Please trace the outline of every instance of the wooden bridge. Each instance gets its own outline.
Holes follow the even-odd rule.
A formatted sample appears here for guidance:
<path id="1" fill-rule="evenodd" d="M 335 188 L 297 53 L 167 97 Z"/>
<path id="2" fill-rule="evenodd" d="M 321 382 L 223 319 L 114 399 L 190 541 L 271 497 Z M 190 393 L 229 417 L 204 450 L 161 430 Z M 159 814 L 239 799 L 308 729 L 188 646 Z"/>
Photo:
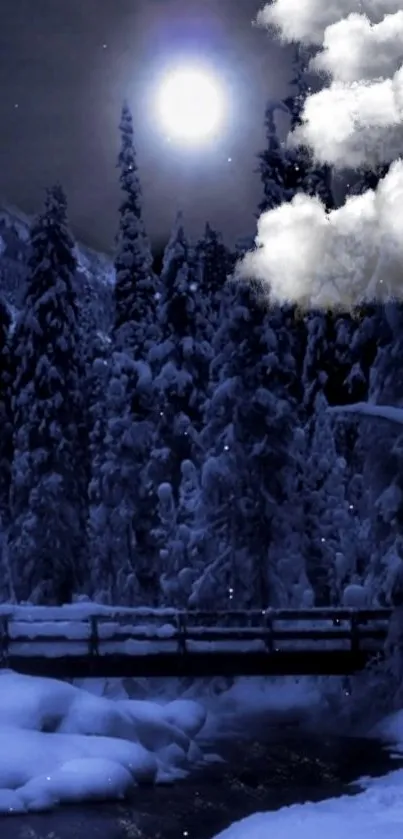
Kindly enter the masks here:
<path id="1" fill-rule="evenodd" d="M 296 675 L 348 675 L 363 669 L 374 657 L 382 655 L 391 613 L 388 609 L 361 610 L 338 608 L 299 610 L 232 611 L 222 612 L 131 609 L 121 610 L 103 607 L 81 612 L 73 607 L 58 608 L 20 607 L 0 610 L 0 665 L 26 674 L 62 678 L 105 677 L 132 677 Z"/>

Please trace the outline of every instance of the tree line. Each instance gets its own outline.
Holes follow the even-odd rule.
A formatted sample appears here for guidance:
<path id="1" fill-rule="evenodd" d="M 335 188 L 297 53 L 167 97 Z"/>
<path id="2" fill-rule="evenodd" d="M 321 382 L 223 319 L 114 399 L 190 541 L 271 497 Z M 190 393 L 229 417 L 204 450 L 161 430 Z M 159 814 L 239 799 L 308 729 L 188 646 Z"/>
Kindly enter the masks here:
<path id="1" fill-rule="evenodd" d="M 294 305 L 277 306 L 251 282 L 235 280 L 234 269 L 243 248 L 230 249 L 209 223 L 197 244 L 189 243 L 182 214 L 178 214 L 157 275 L 153 269 L 153 257 L 145 228 L 131 112 L 126 103 L 121 113 L 119 167 L 121 194 L 115 262 L 111 334 L 102 334 L 83 320 L 75 242 L 68 228 L 66 196 L 59 184 L 48 191 L 44 210 L 32 225 L 24 299 L 13 323 L 8 305 L 0 300 L 0 436 L 1 599 L 63 604 L 81 593 L 105 603 L 237 608 L 339 604 L 346 585 L 357 586 L 369 603 L 387 603 L 393 573 L 400 556 L 403 505 L 400 437 L 376 423 L 335 420 L 326 407 L 365 399 L 398 401 L 401 372 L 402 313 L 400 305 L 369 305 L 356 312 L 298 311 Z M 329 210 L 334 207 L 330 170 L 316 166 L 306 148 L 287 150 L 278 138 L 275 116 L 278 109 L 286 110 L 293 128 L 299 119 L 307 89 L 297 62 L 293 97 L 266 105 L 266 146 L 256 159 L 264 195 L 258 212 L 270 210 L 302 191 L 319 196 Z M 377 174 L 362 172 L 354 191 L 365 191 Z"/>

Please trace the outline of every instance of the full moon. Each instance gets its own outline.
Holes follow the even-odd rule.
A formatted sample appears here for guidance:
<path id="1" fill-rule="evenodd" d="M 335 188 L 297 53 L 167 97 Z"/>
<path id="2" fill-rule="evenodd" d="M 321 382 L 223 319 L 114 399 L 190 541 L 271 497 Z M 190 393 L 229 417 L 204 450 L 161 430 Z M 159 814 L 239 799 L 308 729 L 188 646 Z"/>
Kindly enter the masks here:
<path id="1" fill-rule="evenodd" d="M 161 84 L 158 96 L 158 110 L 163 125 L 170 137 L 189 142 L 199 142 L 207 139 L 217 132 L 223 117 L 223 97 L 218 83 L 209 73 L 198 69 L 184 68 L 175 71 L 168 75 Z"/>

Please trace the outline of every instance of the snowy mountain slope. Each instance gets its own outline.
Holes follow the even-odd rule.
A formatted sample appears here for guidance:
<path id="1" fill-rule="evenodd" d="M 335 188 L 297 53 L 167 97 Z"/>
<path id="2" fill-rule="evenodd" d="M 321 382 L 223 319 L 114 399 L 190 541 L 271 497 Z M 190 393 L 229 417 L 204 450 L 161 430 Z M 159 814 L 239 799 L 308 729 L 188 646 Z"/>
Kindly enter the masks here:
<path id="1" fill-rule="evenodd" d="M 19 210 L 12 207 L 0 207 L 0 291 L 4 296 L 12 310 L 18 310 L 24 292 L 29 254 L 29 230 L 32 220 Z M 78 263 L 77 280 L 80 298 L 83 304 L 83 315 L 85 320 L 102 332 L 107 332 L 110 326 L 112 306 L 112 292 L 114 281 L 114 268 L 111 259 L 106 255 L 94 251 L 78 243 L 76 254 Z"/>

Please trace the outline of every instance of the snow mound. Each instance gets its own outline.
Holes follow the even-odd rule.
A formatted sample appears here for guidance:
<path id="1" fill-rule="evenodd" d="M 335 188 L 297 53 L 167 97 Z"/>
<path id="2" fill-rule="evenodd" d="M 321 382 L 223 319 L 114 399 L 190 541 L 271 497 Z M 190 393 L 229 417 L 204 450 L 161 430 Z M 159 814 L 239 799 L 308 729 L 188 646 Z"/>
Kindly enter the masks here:
<path id="1" fill-rule="evenodd" d="M 307 803 L 283 808 L 279 811 L 267 813 L 258 813 L 234 824 L 218 835 L 215 839 L 294 839 L 310 839 L 322 837 L 329 839 L 339 839 L 343 835 L 349 835 L 355 839 L 401 839 L 403 827 L 403 801 L 402 797 L 403 769 L 384 777 L 368 781 L 366 791 L 353 797 L 346 796 L 317 803 Z"/>
<path id="2" fill-rule="evenodd" d="M 191 738 L 196 736 L 205 725 L 207 713 L 205 708 L 192 700 L 182 700 L 174 700 L 164 707 L 164 711 L 165 719 L 174 726 L 179 727 Z"/>
<path id="3" fill-rule="evenodd" d="M 111 699 L 94 695 L 81 688 L 53 679 L 24 676 L 9 670 L 0 672 L 0 813 L 12 814 L 47 810 L 64 803 L 126 798 L 136 785 L 144 783 L 165 783 L 187 776 L 191 762 L 198 762 L 204 757 L 193 739 L 203 727 L 206 717 L 204 709 L 192 700 L 177 700 L 164 706 L 147 701 Z"/>

